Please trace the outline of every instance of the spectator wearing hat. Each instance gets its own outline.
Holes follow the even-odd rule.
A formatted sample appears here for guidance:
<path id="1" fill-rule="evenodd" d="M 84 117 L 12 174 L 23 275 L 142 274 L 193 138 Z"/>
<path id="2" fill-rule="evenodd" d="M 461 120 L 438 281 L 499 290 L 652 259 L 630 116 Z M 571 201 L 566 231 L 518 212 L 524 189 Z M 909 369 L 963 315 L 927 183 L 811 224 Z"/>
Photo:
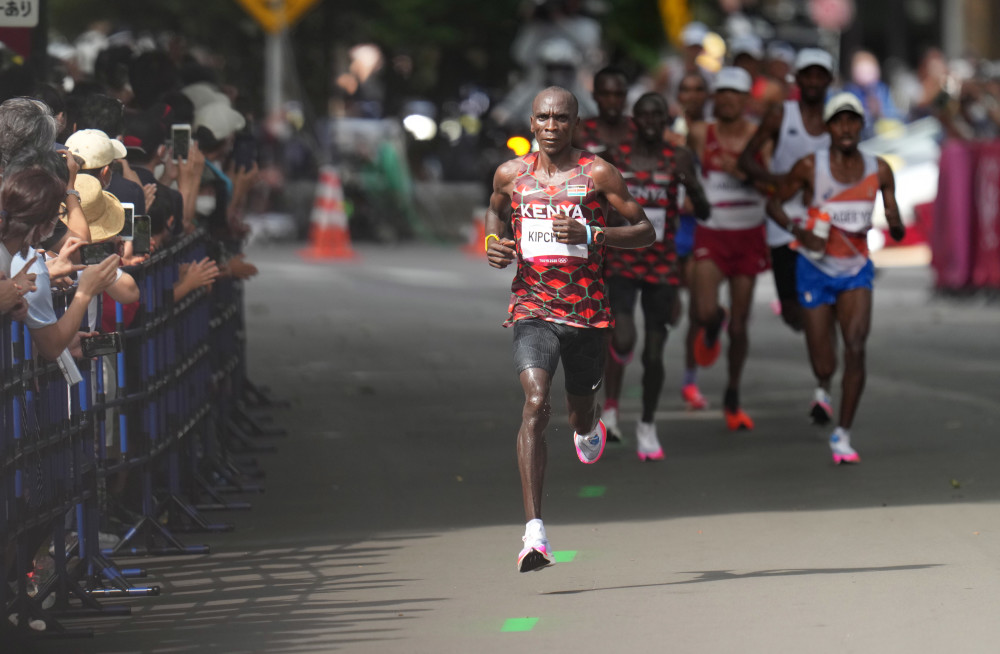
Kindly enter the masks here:
<path id="1" fill-rule="evenodd" d="M 46 359 L 55 360 L 66 348 L 79 343 L 78 329 L 87 311 L 90 301 L 115 282 L 119 261 L 118 255 L 111 255 L 99 264 L 88 266 L 81 272 L 75 297 L 60 318 L 53 309 L 49 272 L 41 257 L 31 251 L 50 235 L 59 221 L 60 209 L 65 193 L 65 185 L 57 176 L 41 168 L 33 167 L 5 175 L 0 201 L 5 215 L 0 230 L 0 240 L 7 254 L 13 257 L 9 268 L 20 270 L 27 265 L 28 272 L 35 275 L 35 291 L 25 294 L 28 310 L 24 321 L 30 331 L 38 353 Z"/>
<path id="2" fill-rule="evenodd" d="M 125 131 L 122 141 L 127 150 L 127 161 L 144 187 L 150 183 L 156 186 L 155 197 L 162 193 L 167 194 L 165 200 L 173 205 L 171 213 L 181 218 L 184 214 L 185 201 L 181 191 L 159 183 L 154 171 L 169 160 L 169 155 L 164 124 L 149 112 L 129 114 L 126 118 Z M 186 185 L 182 179 L 179 186 L 190 188 L 192 218 L 203 164 L 203 158 L 194 146 L 189 151 L 188 161 L 179 161 L 178 165 L 181 170 L 195 167 L 196 162 L 202 164 L 193 173 L 186 176 L 192 180 Z M 179 233 L 183 230 L 183 221 L 179 218 L 173 228 Z M 147 208 L 147 213 L 151 213 L 152 201 Z"/>
<path id="3" fill-rule="evenodd" d="M 195 139 L 204 155 L 206 172 L 201 185 L 209 187 L 209 195 L 202 194 L 202 198 L 211 198 L 207 201 L 199 200 L 200 212 L 206 216 L 209 228 L 213 232 L 242 238 L 246 228 L 242 225 L 241 214 L 250 190 L 256 181 L 259 171 L 255 161 L 246 169 L 227 164 L 237 132 L 246 126 L 245 118 L 226 101 L 217 100 L 196 108 L 193 127 Z"/>
<path id="4" fill-rule="evenodd" d="M 75 117 L 74 131 L 79 131 L 92 129 L 101 131 L 113 139 L 120 139 L 124 131 L 124 105 L 116 98 L 100 93 L 90 93 L 81 99 Z M 112 167 L 110 179 L 104 182 L 104 188 L 112 193 L 122 202 L 134 204 L 136 214 L 146 214 L 146 194 L 138 179 L 124 160 L 124 156 L 119 156 Z"/>
<path id="5" fill-rule="evenodd" d="M 119 201 L 132 203 L 136 214 L 145 214 L 145 195 L 138 181 L 134 182 L 126 179 L 112 168 L 116 160 L 124 160 L 127 155 L 127 151 L 123 143 L 98 129 L 82 129 L 71 134 L 65 144 L 69 151 L 80 158 L 81 173 L 96 177 L 101 183 L 102 187 L 112 193 Z"/>
<path id="6" fill-rule="evenodd" d="M 764 49 L 762 40 L 754 34 L 742 34 L 732 38 L 729 45 L 729 50 L 732 66 L 741 68 L 751 75 L 752 84 L 746 108 L 747 115 L 758 121 L 766 110 L 769 98 L 774 97 L 779 100 L 780 89 L 774 89 L 770 81 L 763 73 Z"/>

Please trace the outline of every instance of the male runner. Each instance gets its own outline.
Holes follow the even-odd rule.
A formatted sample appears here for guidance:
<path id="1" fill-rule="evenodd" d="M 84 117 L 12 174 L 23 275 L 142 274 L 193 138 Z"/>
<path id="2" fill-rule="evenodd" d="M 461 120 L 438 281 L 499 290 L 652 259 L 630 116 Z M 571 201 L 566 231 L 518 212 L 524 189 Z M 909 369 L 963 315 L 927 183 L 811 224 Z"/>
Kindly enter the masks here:
<path id="1" fill-rule="evenodd" d="M 696 213 L 702 219 L 707 218 L 710 210 L 707 198 L 697 178 L 691 153 L 684 147 L 675 148 L 664 141 L 664 135 L 669 118 L 666 101 L 660 94 L 646 93 L 636 102 L 633 112 L 638 134 L 631 148 L 627 150 L 619 164 L 630 193 L 640 203 L 656 232 L 656 241 L 647 248 L 609 251 L 605 275 L 614 322 L 606 371 L 606 398 L 602 420 L 617 419 L 617 410 L 625 367 L 631 359 L 637 336 L 634 313 L 637 296 L 641 291 L 645 338 L 642 359 L 642 415 L 637 427 L 637 452 L 640 460 L 662 460 L 664 455 L 657 436 L 654 418 L 664 380 L 663 352 L 680 281 L 678 262 L 674 242 L 679 209 L 678 198 L 679 184 L 687 189 Z"/>
<path id="2" fill-rule="evenodd" d="M 610 163 L 617 165 L 620 157 L 630 146 L 635 136 L 635 127 L 631 118 L 624 114 L 628 82 L 623 71 L 608 66 L 595 74 L 593 96 L 598 108 L 598 116 L 581 121 L 574 136 L 574 146 L 598 155 Z"/>
<path id="3" fill-rule="evenodd" d="M 768 269 L 769 262 L 764 229 L 764 198 L 737 167 L 737 159 L 755 131 L 755 126 L 743 115 L 752 85 L 751 76 L 741 68 L 725 67 L 716 75 L 714 99 L 714 121 L 692 126 L 689 136 L 689 145 L 700 161 L 704 186 L 712 207 L 710 219 L 696 226 L 694 253 L 695 264 L 692 295 L 698 329 L 694 350 L 695 359 L 701 367 L 713 365 L 721 350 L 720 334 L 727 319 L 727 312 L 719 305 L 718 294 L 720 285 L 725 281 L 729 282 L 730 303 L 729 320 L 728 380 L 723 403 L 726 425 L 731 430 L 751 430 L 755 424 L 740 406 L 739 385 L 749 346 L 747 328 L 757 274 Z"/>
<path id="4" fill-rule="evenodd" d="M 581 120 L 574 135 L 574 147 L 599 155 L 605 160 L 619 168 L 622 157 L 627 155 L 635 138 L 636 128 L 632 119 L 625 114 L 625 107 L 628 83 L 624 71 L 611 67 L 607 67 L 595 73 L 593 97 L 598 107 L 598 115 L 592 118 Z M 610 407 L 605 406 L 601 416 L 607 430 L 607 439 L 611 442 L 620 442 L 622 438 L 617 419 L 617 403 Z M 615 224 L 613 217 L 610 224 Z"/>
<path id="5" fill-rule="evenodd" d="M 681 138 L 680 143 L 685 145 L 691 126 L 705 122 L 709 93 L 708 85 L 704 76 L 698 72 L 689 72 L 682 77 L 678 90 L 678 102 L 682 109 L 682 115 L 677 118 L 672 128 L 672 132 Z M 685 360 L 681 396 L 690 410 L 707 409 L 708 403 L 697 386 L 697 364 L 694 357 L 694 347 L 697 331 L 693 300 L 689 300 L 688 315 L 688 325 L 685 337 Z M 691 254 L 693 250 L 696 219 L 688 208 L 682 196 L 678 201 L 682 211 L 675 241 L 681 276 L 681 285 L 688 289 L 689 295 L 693 277 L 694 263 Z M 680 195 L 684 196 L 684 191 L 680 188 Z"/>
<path id="6" fill-rule="evenodd" d="M 602 275 L 606 247 L 640 248 L 652 244 L 656 233 L 615 167 L 595 155 L 570 147 L 578 121 L 578 103 L 568 90 L 552 86 L 536 95 L 529 124 L 540 150 L 506 162 L 497 169 L 486 219 L 486 251 L 490 266 L 504 268 L 517 260 L 506 326 L 514 325 L 514 361 L 525 398 L 517 444 L 518 459 L 527 524 L 516 566 L 522 573 L 554 563 L 541 518 L 542 493 L 547 453 L 545 433 L 551 412 L 549 389 L 560 359 L 564 364 L 569 418 L 578 459 L 587 465 L 596 462 L 604 451 L 606 433 L 595 398 L 602 381 L 606 331 L 613 324 Z M 624 226 L 608 227 L 604 218 L 610 206 L 626 221 Z"/>
<path id="7" fill-rule="evenodd" d="M 867 238 L 877 193 L 881 191 L 890 234 L 898 242 L 905 235 L 894 193 L 894 179 L 891 169 L 882 158 L 860 153 L 858 145 L 864 124 L 864 110 L 859 100 L 851 93 L 839 93 L 826 103 L 823 115 L 831 138 L 831 146 L 799 160 L 782 180 L 777 193 L 768 202 L 767 211 L 779 225 L 792 233 L 800 245 L 796 268 L 797 285 L 810 361 L 821 391 L 828 394 L 831 380 L 836 368 L 836 330 L 839 325 L 844 344 L 844 368 L 839 423 L 829 439 L 834 464 L 860 462 L 859 454 L 851 447 L 850 432 L 865 382 L 865 344 L 870 330 L 874 268 L 868 255 Z M 829 236 L 824 239 L 792 220 L 781 205 L 800 191 L 810 206 L 810 214 L 829 221 Z"/>
<path id="8" fill-rule="evenodd" d="M 829 136 L 823 118 L 823 109 L 828 88 L 833 78 L 833 57 L 823 49 L 805 48 L 798 53 L 795 60 L 796 82 L 800 91 L 800 99 L 771 105 L 754 135 L 740 157 L 739 166 L 750 180 L 774 187 L 800 158 L 829 146 Z M 774 280 L 784 322 L 796 332 L 802 329 L 801 313 L 796 294 L 795 275 L 796 254 L 787 246 L 794 238 L 770 219 L 767 224 L 767 238 L 770 249 Z M 804 220 L 806 208 L 799 196 L 790 199 L 785 208 L 786 213 L 795 220 Z M 769 171 L 759 163 L 758 155 L 769 143 L 774 145 Z M 823 406 L 829 411 L 829 397 L 824 406 L 819 404 L 813 420 L 824 422 Z"/>

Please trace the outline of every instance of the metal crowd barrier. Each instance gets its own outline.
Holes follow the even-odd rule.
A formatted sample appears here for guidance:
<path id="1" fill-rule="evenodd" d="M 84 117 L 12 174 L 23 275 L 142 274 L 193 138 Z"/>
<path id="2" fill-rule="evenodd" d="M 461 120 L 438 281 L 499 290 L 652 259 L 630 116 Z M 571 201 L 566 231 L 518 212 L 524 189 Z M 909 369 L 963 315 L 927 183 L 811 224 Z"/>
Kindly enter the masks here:
<path id="1" fill-rule="evenodd" d="M 220 277 L 211 289 L 196 290 L 175 304 L 172 293 L 180 264 L 202 259 L 211 243 L 202 232 L 185 237 L 140 265 L 126 269 L 136 280 L 142 296 L 133 320 L 126 325 L 124 307 L 115 303 L 115 330 L 124 335 L 121 353 L 78 362 L 83 380 L 71 386 L 58 365 L 33 357 L 29 330 L 22 324 L 0 316 L 0 546 L 5 574 L 0 587 L 0 638 L 26 639 L 40 635 L 73 636 L 90 634 L 64 626 L 65 619 L 80 616 L 129 614 L 129 607 L 102 605 L 102 599 L 159 596 L 159 586 L 133 583 L 146 575 L 142 569 L 120 567 L 119 557 L 164 554 L 209 554 L 209 546 L 184 544 L 179 532 L 230 530 L 232 525 L 207 521 L 204 511 L 248 509 L 251 504 L 226 500 L 225 493 L 262 491 L 252 480 L 263 476 L 245 455 L 274 450 L 255 444 L 256 437 L 282 435 L 282 431 L 264 428 L 247 407 L 276 406 L 263 391 L 245 380 L 245 338 L 241 282 Z M 50 544 L 53 569 L 47 579 L 28 587 L 34 558 Z M 128 527 L 114 547 L 100 548 L 100 535 L 111 518 Z M 73 296 L 53 293 L 58 315 Z"/>

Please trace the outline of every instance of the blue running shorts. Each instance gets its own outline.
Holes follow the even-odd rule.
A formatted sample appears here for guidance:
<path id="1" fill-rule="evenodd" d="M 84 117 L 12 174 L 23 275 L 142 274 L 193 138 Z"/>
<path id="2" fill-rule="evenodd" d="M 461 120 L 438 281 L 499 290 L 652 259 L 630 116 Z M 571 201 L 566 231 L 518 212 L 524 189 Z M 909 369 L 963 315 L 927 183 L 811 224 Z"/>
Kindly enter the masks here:
<path id="1" fill-rule="evenodd" d="M 677 256 L 682 258 L 690 256 L 694 246 L 694 237 L 697 220 L 695 216 L 691 215 L 681 215 L 675 237 L 675 246 Z"/>
<path id="2" fill-rule="evenodd" d="M 870 259 L 858 274 L 847 277 L 832 277 L 821 271 L 799 253 L 796 270 L 796 280 L 799 302 L 804 308 L 815 308 L 822 305 L 832 305 L 836 303 L 838 295 L 843 292 L 861 288 L 873 290 L 874 266 Z"/>

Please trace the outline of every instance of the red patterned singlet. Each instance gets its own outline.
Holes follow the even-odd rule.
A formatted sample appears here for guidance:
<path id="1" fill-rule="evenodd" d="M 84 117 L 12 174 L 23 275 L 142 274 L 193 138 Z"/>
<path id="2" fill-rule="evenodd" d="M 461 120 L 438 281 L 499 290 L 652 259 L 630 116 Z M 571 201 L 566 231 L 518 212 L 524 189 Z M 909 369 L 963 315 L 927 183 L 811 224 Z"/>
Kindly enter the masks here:
<path id="1" fill-rule="evenodd" d="M 556 242 L 550 224 L 557 215 L 567 215 L 592 226 L 606 227 L 603 204 L 600 200 L 591 173 L 596 156 L 582 151 L 575 173 L 557 186 L 545 186 L 533 176 L 539 153 L 535 152 L 521 157 L 521 167 L 515 180 L 512 195 L 512 226 L 515 236 L 518 269 L 513 281 L 507 326 L 520 319 L 537 318 L 579 327 L 606 328 L 613 325 L 602 274 L 605 248 L 582 245 L 564 245 Z"/>
<path id="2" fill-rule="evenodd" d="M 599 156 L 613 165 L 621 169 L 622 158 L 630 152 L 636 133 L 636 128 L 631 118 L 624 117 L 627 126 L 627 130 L 621 141 L 616 144 L 609 144 L 602 140 L 599 131 L 597 118 L 591 118 L 581 121 L 579 144 L 581 148 Z"/>
<path id="3" fill-rule="evenodd" d="M 621 169 L 630 193 L 643 208 L 656 233 L 656 239 L 651 246 L 635 249 L 609 248 L 605 272 L 606 277 L 617 276 L 653 284 L 666 285 L 680 285 L 675 239 L 678 212 L 678 189 L 674 159 L 674 149 L 666 143 L 661 151 L 654 171 L 634 169 L 632 153 L 624 156 Z"/>

